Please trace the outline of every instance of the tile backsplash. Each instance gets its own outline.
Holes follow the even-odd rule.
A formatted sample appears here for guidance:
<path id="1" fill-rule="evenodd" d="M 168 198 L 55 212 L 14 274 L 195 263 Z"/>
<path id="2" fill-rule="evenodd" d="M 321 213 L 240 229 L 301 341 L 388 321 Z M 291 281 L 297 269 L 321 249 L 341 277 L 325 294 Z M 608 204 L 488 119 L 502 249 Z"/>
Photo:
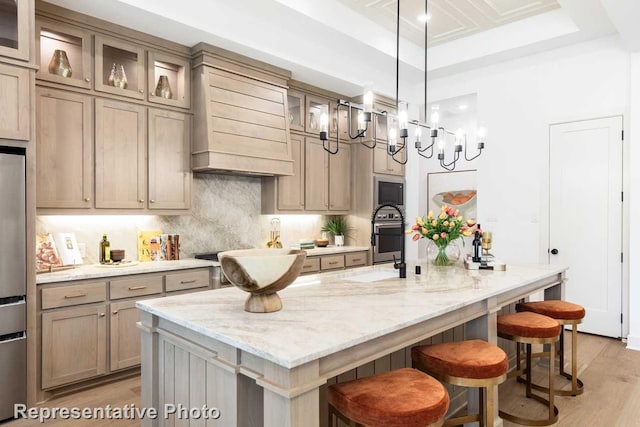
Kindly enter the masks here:
<path id="1" fill-rule="evenodd" d="M 261 215 L 261 178 L 212 174 L 195 174 L 193 184 L 193 207 L 191 215 L 169 216 L 141 215 L 67 215 L 37 216 L 36 233 L 74 232 L 78 242 L 86 244 L 86 263 L 97 263 L 99 243 L 103 233 L 107 233 L 112 249 L 125 249 L 126 259 L 135 260 L 137 256 L 137 234 L 139 230 L 160 230 L 164 233 L 180 234 L 181 258 L 191 257 L 196 253 L 255 247 L 264 247 L 270 236 L 271 220 L 275 216 Z M 319 237 L 324 218 L 320 215 L 278 215 L 281 222 L 281 238 L 285 245 Z"/>

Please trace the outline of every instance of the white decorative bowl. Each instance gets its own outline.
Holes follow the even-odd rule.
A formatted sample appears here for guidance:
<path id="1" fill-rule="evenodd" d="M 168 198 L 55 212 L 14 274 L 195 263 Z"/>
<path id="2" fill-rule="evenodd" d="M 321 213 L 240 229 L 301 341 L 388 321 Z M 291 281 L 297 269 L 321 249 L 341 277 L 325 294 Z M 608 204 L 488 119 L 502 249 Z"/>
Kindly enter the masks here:
<path id="1" fill-rule="evenodd" d="M 231 283 L 250 294 L 245 303 L 245 311 L 256 313 L 266 313 L 278 311 L 282 308 L 282 303 L 276 292 L 285 288 L 295 280 L 301 272 L 303 264 L 306 258 L 306 252 L 301 250 L 287 249 L 248 249 L 220 252 L 218 256 L 223 273 Z"/>

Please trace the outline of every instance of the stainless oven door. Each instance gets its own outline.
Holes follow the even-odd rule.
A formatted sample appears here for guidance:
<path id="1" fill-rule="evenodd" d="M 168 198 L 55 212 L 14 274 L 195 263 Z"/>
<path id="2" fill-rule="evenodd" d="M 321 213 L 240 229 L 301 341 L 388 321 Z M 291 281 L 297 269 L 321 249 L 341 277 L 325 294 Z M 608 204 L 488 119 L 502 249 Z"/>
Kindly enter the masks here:
<path id="1" fill-rule="evenodd" d="M 404 233 L 403 226 L 398 220 L 397 222 L 379 223 L 374 224 L 374 231 L 376 234 L 376 245 L 373 249 L 373 263 L 377 263 L 392 262 L 394 256 L 398 259 L 400 259 L 402 246 L 404 238 Z"/>

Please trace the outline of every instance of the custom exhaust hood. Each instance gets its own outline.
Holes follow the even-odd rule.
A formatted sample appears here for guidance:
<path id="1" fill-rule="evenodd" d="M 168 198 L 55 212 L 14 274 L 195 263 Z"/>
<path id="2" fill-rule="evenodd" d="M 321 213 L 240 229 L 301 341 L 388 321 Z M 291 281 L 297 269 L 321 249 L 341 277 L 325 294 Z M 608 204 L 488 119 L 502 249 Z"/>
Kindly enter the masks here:
<path id="1" fill-rule="evenodd" d="M 206 44 L 200 43 L 192 48 L 194 120 L 192 151 L 192 168 L 193 172 L 216 173 L 228 173 L 269 176 L 293 174 L 293 163 L 289 129 L 287 98 L 287 83 L 291 76 L 289 71 Z"/>

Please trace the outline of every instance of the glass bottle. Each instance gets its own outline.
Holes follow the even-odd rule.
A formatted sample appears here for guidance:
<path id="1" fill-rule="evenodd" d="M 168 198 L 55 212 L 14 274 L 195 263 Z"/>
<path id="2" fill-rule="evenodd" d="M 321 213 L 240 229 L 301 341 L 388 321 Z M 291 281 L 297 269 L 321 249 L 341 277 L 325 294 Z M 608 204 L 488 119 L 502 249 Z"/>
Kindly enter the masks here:
<path id="1" fill-rule="evenodd" d="M 110 243 L 107 239 L 107 237 L 106 233 L 102 235 L 102 240 L 100 241 L 99 260 L 100 264 L 105 264 L 110 262 Z"/>

